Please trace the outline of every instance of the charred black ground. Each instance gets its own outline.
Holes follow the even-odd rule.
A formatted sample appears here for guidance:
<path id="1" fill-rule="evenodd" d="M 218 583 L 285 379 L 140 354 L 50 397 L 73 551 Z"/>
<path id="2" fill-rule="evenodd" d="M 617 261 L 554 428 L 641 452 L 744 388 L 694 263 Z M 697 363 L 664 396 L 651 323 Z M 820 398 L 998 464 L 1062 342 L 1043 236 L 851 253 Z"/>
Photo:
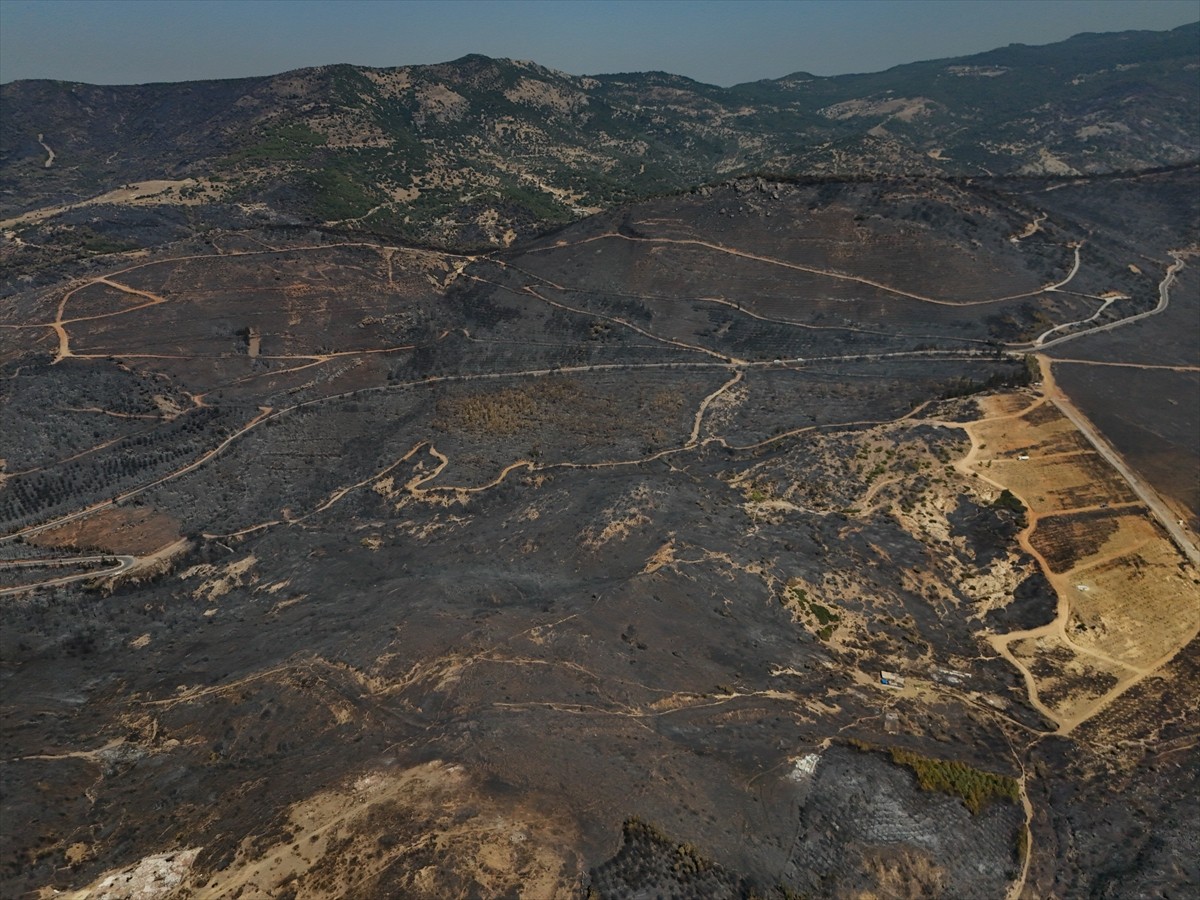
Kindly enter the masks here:
<path id="1" fill-rule="evenodd" d="M 965 428 L 1002 399 L 1040 424 L 1033 351 L 1050 356 L 1056 381 L 1164 496 L 1196 515 L 1183 476 L 1197 460 L 1184 415 L 1198 350 L 1181 325 L 1194 305 L 1195 206 L 1176 201 L 1195 185 L 1194 169 L 1120 180 L 1124 200 L 1166 228 L 1125 233 L 1102 214 L 1111 181 L 961 183 L 926 178 L 819 184 L 751 179 L 611 210 L 503 252 L 455 254 L 312 230 L 217 230 L 144 256 L 111 257 L 12 293 L 3 313 L 4 585 L 52 579 L 22 558 L 87 579 L 3 597 L 5 816 L 5 879 L 16 894 L 80 887 L 157 854 L 177 854 L 183 896 L 471 896 L 520 891 L 608 896 L 1002 896 L 1007 889 L 1115 896 L 1187 885 L 1195 837 L 1187 733 L 1195 714 L 1194 640 L 1162 668 L 1066 731 L 1065 697 L 1106 688 L 1105 673 L 1058 678 L 1055 658 L 1012 652 L 1049 685 L 1038 708 L 1022 673 L 987 638 L 1054 622 L 1057 590 L 1019 538 L 1031 521 L 1023 503 L 986 482 L 1011 460 L 964 465 L 984 450 Z M 1045 528 L 1030 546 L 1047 560 L 1074 560 L 1062 534 L 1112 535 L 1100 506 L 1138 507 L 1116 487 L 1093 502 L 1079 489 L 1078 527 Z M 1164 310 L 1108 332 L 1080 332 L 1156 310 L 1168 266 L 1185 261 Z M 1087 446 L 1064 432 L 1053 452 L 1078 455 Z M 1118 854 L 1099 835 L 1134 832 Z M 1100 409 L 1143 430 L 1110 425 Z"/>

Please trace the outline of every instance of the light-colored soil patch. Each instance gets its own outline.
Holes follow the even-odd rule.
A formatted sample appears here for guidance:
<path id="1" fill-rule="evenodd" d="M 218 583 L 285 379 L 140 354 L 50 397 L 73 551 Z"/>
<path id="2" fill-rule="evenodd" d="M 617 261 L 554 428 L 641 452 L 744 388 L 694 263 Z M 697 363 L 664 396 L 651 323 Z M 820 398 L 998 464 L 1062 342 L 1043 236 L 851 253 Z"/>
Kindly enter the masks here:
<path id="1" fill-rule="evenodd" d="M 145 857 L 135 865 L 125 869 L 108 872 L 91 885 L 79 890 L 61 893 L 50 888 L 43 889 L 39 894 L 44 898 L 56 897 L 62 900 L 159 900 L 179 896 L 180 886 L 190 871 L 200 850 L 193 848 Z"/>
<path id="2" fill-rule="evenodd" d="M 677 561 L 675 544 L 673 539 L 660 547 L 647 561 L 640 574 L 652 574 L 663 568 L 671 568 Z"/>
<path id="3" fill-rule="evenodd" d="M 857 117 L 888 116 L 907 122 L 916 118 L 929 115 L 938 104 L 928 98 L 919 97 L 915 98 L 867 98 L 848 100 L 820 110 L 821 115 L 829 119 L 843 120 Z"/>
<path id="4" fill-rule="evenodd" d="M 1005 488 L 1017 496 L 1027 508 L 1028 524 L 1019 541 L 1038 561 L 1059 598 L 1056 619 L 1043 627 L 991 637 L 992 646 L 1023 672 L 1033 704 L 1058 723 L 1059 733 L 1067 733 L 1139 681 L 1153 674 L 1200 631 L 1200 576 L 1170 540 L 1117 471 L 1090 446 L 1081 447 L 1074 426 L 1054 406 L 1029 391 L 981 399 L 981 419 L 966 426 L 973 448 L 957 466 L 1000 494 Z"/>
<path id="5" fill-rule="evenodd" d="M 523 103 L 563 113 L 570 112 L 588 105 L 587 96 L 581 92 L 569 90 L 554 84 L 522 76 L 513 87 L 505 91 L 505 97 L 515 103 Z"/>
<path id="6" fill-rule="evenodd" d="M 1129 673 L 1127 669 L 1083 654 L 1057 634 L 1047 634 L 1014 642 L 1009 649 L 1015 658 L 1035 673 L 1040 698 L 1061 721 L 1081 721 L 1091 714 L 1105 695 L 1115 688 Z"/>
<path id="7" fill-rule="evenodd" d="M 28 543 L 42 547 L 97 551 L 140 556 L 151 554 L 181 539 L 178 521 L 149 507 L 128 506 L 117 508 L 107 508 L 90 515 L 27 537 Z"/>
<path id="8" fill-rule="evenodd" d="M 195 599 L 203 599 L 210 603 L 227 594 L 236 587 L 257 583 L 257 576 L 249 574 L 258 560 L 255 556 L 249 555 L 241 559 L 234 561 L 224 566 L 205 564 L 194 566 L 179 574 L 181 579 L 200 577 L 204 579 L 191 593 Z"/>
<path id="9" fill-rule="evenodd" d="M 623 540 L 636 530 L 650 523 L 655 506 L 646 485 L 639 485 L 600 514 L 602 524 L 588 526 L 580 536 L 580 544 L 593 552 L 613 540 Z"/>
<path id="10" fill-rule="evenodd" d="M 327 898 L 350 896 L 399 896 L 422 899 L 468 896 L 519 896 L 549 900 L 572 897 L 580 872 L 570 847 L 576 842 L 571 826 L 544 811 L 519 805 L 505 806 L 478 791 L 473 779 L 461 767 L 435 761 L 408 770 L 380 770 L 363 775 L 345 787 L 321 793 L 290 808 L 280 841 L 268 846 L 254 836 L 246 836 L 233 862 L 216 873 L 195 873 L 188 887 L 198 896 L 272 899 L 287 890 L 292 897 Z"/>
<path id="11" fill-rule="evenodd" d="M 221 184 L 204 179 L 187 178 L 180 180 L 153 180 L 131 183 L 112 191 L 70 204 L 48 207 L 30 211 L 16 217 L 0 221 L 0 230 L 20 225 L 44 221 L 71 209 L 100 205 L 127 205 L 131 206 L 170 205 L 196 205 L 213 201 L 220 198 L 224 190 Z"/>
<path id="12" fill-rule="evenodd" d="M 1078 171 L 1062 160 L 1056 157 L 1046 147 L 1039 147 L 1037 159 L 1028 163 L 1019 170 L 1019 174 L 1032 175 L 1079 175 Z"/>
<path id="13" fill-rule="evenodd" d="M 1037 216 L 1027 224 L 1021 232 L 1010 237 L 1010 241 L 1015 243 L 1030 237 L 1041 230 L 1041 223 L 1046 220 L 1047 216 L 1043 214 Z"/>
<path id="14" fill-rule="evenodd" d="M 1038 515 L 1098 506 L 1104 503 L 1133 503 L 1138 498 L 1111 470 L 1105 471 L 1105 463 L 1095 453 L 1082 453 L 1076 457 L 1045 460 L 1031 464 L 1027 461 L 994 460 L 982 471 L 992 480 L 1003 485 L 1022 497 Z"/>
<path id="15" fill-rule="evenodd" d="M 1173 545 L 1164 538 L 1156 537 L 1132 552 L 1113 557 L 1090 569 L 1073 571 L 1068 577 L 1076 583 L 1076 593 L 1086 595 L 1073 600 L 1067 630 L 1072 641 L 1079 646 L 1098 651 L 1133 666 L 1148 668 L 1189 640 L 1200 623 L 1200 592 L 1194 579 L 1181 570 L 1179 557 Z M 1087 591 L 1079 591 L 1078 584 L 1086 587 Z"/>
<path id="16" fill-rule="evenodd" d="M 990 418 L 1011 416 L 1019 412 L 1031 409 L 1035 402 L 1031 395 L 1023 393 L 995 394 L 983 399 L 985 406 L 980 408 L 979 419 L 985 421 Z"/>
<path id="17" fill-rule="evenodd" d="M 183 410 L 176 402 L 167 397 L 160 395 L 154 395 L 152 399 L 156 406 L 167 420 L 171 420 L 182 414 Z"/>
<path id="18" fill-rule="evenodd" d="M 1035 401 L 1026 394 L 1027 412 L 1019 416 L 1011 416 L 1009 402 L 992 405 L 990 397 L 984 404 L 988 420 L 969 426 L 979 446 L 974 470 L 981 476 L 1014 492 L 1038 515 L 1081 509 L 1106 503 L 1132 503 L 1138 499 L 1122 478 L 1093 450 L 1081 441 L 1074 426 L 1048 403 Z"/>
<path id="19" fill-rule="evenodd" d="M 415 94 L 419 107 L 418 117 L 428 116 L 442 123 L 458 120 L 466 114 L 470 105 L 468 100 L 445 85 L 438 83 L 426 83 L 416 87 Z"/>
<path id="20" fill-rule="evenodd" d="M 510 246 L 516 238 L 516 233 L 510 228 L 497 210 L 493 208 L 486 208 L 476 217 L 475 222 L 483 231 L 489 243 L 500 246 Z"/>
<path id="21" fill-rule="evenodd" d="M 384 96 L 391 98 L 403 96 L 412 87 L 411 76 L 407 69 L 402 69 L 383 71 L 364 69 L 361 74 L 376 84 Z"/>

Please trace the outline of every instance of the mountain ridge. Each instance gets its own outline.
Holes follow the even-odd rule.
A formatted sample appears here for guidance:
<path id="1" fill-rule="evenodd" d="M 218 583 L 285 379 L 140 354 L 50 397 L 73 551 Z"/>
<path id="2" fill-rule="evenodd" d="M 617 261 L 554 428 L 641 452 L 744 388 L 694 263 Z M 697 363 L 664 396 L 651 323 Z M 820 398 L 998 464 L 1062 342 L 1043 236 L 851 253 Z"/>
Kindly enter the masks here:
<path id="1" fill-rule="evenodd" d="M 15 897 L 157 890 L 203 897 L 532 897 L 1165 896 L 1199 882 L 1197 703 L 1200 366 L 1200 164 L 1196 160 L 1194 53 L 1124 64 L 1057 49 L 1063 71 L 962 59 L 810 89 L 793 78 L 737 95 L 666 74 L 585 79 L 479 55 L 433 67 L 370 70 L 344 65 L 257 79 L 111 90 L 42 84 L 5 88 L 0 245 L 0 669 L 6 692 L 0 783 L 17 829 L 0 829 L 0 877 Z"/>
<path id="2" fill-rule="evenodd" d="M 499 246 L 622 202 L 757 171 L 785 176 L 1091 174 L 1185 164 L 1200 158 L 1199 23 L 1168 31 L 1083 35 L 1045 46 L 1012 45 L 975 55 L 905 64 L 882 72 L 824 77 L 799 73 L 724 88 L 665 72 L 572 76 L 532 62 L 471 54 L 440 64 L 378 68 L 336 64 L 240 79 L 110 86 L 24 80 L 0 86 L 6 128 L 0 139 L 0 220 L 19 233 L 26 213 L 87 202 L 130 183 L 175 182 L 157 202 L 203 221 L 217 207 L 260 205 L 282 222 L 340 227 L 444 246 Z M 41 244 L 48 236 L 35 230 L 26 240 Z"/>
<path id="3" fill-rule="evenodd" d="M 722 90 L 731 90 L 764 82 L 776 82 L 800 77 L 824 80 L 869 75 L 882 74 L 915 65 L 939 63 L 954 60 L 984 59 L 990 55 L 1007 51 L 1034 50 L 1118 35 L 1127 40 L 1143 36 L 1187 35 L 1196 31 L 1194 39 L 1200 40 L 1200 20 L 1164 30 L 1132 29 L 1115 32 L 1079 32 L 1059 41 L 1037 44 L 1016 42 L 976 53 L 900 63 L 884 69 L 824 75 L 798 70 L 774 78 L 768 77 L 722 85 L 663 70 L 630 70 L 581 74 L 577 75 L 539 63 L 535 60 L 511 57 L 491 57 L 483 53 L 469 52 L 453 59 L 428 64 L 402 64 L 395 66 L 373 66 L 348 62 L 326 63 L 313 66 L 304 66 L 272 73 L 211 79 L 191 79 L 121 83 L 106 83 L 75 81 L 64 79 L 19 78 L 0 82 L 0 87 L 23 83 L 46 82 L 69 85 L 84 85 L 96 87 L 136 87 L 214 82 L 249 81 L 286 75 L 317 69 L 345 66 L 382 71 L 406 68 L 452 65 L 474 60 L 493 61 L 535 66 L 551 74 L 572 78 L 601 78 L 659 74 Z"/>

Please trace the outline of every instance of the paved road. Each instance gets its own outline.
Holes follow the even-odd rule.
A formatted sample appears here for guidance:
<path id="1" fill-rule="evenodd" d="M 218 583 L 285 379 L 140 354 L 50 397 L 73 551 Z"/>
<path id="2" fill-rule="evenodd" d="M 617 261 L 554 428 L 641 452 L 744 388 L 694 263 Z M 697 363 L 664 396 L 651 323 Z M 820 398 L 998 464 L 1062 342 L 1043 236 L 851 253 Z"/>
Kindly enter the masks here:
<path id="1" fill-rule="evenodd" d="M 1045 350 L 1065 342 L 1089 335 L 1107 331 L 1128 325 L 1145 318 L 1162 313 L 1168 308 L 1170 300 L 1169 293 L 1178 273 L 1185 265 L 1184 257 L 1178 252 L 1171 250 L 1170 254 L 1175 261 L 1166 271 L 1165 275 L 1159 286 L 1159 301 L 1155 308 L 1111 323 L 1060 337 L 1040 344 L 1035 342 L 1030 345 L 1030 349 Z"/>
<path id="2" fill-rule="evenodd" d="M 1142 500 L 1179 548 L 1194 565 L 1200 566 L 1200 552 L 1187 533 L 1180 525 L 1172 512 L 1149 487 L 1144 484 L 1125 463 L 1119 455 L 1100 436 L 1088 421 L 1057 388 L 1053 381 L 1050 365 L 1052 361 L 1048 358 L 1041 361 L 1046 376 L 1045 395 L 1078 429 L 1101 456 L 1118 471 L 1138 497 Z"/>

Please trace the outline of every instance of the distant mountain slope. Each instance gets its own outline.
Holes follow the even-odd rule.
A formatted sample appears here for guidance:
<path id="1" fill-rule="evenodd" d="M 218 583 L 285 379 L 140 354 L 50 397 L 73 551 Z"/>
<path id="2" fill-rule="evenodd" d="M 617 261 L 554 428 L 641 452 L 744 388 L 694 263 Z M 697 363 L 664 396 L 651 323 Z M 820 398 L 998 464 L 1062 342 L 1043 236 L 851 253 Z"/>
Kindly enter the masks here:
<path id="1" fill-rule="evenodd" d="M 819 129 L 824 118 L 829 149 L 797 146 L 794 158 L 813 168 L 844 172 L 890 148 L 901 160 L 906 152 L 940 157 L 938 171 L 1050 174 L 1091 173 L 1181 162 L 1196 157 L 1200 114 L 1200 23 L 1169 31 L 1078 35 L 1060 43 L 1043 46 L 1013 45 L 973 56 L 917 63 L 870 74 L 821 79 L 801 73 L 778 80 L 739 86 L 733 90 L 764 107 L 793 113 L 805 138 Z"/>
<path id="2" fill-rule="evenodd" d="M 31 223 L 12 221 L 21 213 L 98 196 L 130 183 L 178 181 L 135 192 L 136 204 L 173 207 L 258 203 L 298 223 L 332 223 L 443 244 L 492 244 L 626 200 L 760 168 L 784 174 L 1072 174 L 1144 168 L 1188 162 L 1200 156 L 1200 23 L 1165 32 L 1090 33 L 1042 47 L 1014 45 L 974 56 L 911 64 L 872 74 L 824 78 L 801 74 L 724 89 L 660 72 L 578 78 L 531 63 L 472 55 L 439 65 L 376 69 L 336 65 L 250 79 L 108 87 L 47 81 L 14 82 L 0 87 L 0 219 L 7 230 Z M 130 196 L 104 202 L 129 205 Z"/>

